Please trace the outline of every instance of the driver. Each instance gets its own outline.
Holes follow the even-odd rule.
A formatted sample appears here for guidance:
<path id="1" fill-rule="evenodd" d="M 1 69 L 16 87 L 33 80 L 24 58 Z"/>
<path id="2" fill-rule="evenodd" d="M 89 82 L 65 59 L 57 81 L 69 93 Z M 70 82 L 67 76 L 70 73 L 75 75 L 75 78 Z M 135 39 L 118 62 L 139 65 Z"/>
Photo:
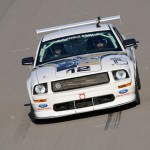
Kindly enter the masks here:
<path id="1" fill-rule="evenodd" d="M 103 40 L 97 40 L 95 43 L 96 50 L 97 49 L 101 49 L 105 48 L 105 41 Z"/>
<path id="2" fill-rule="evenodd" d="M 62 55 L 62 49 L 60 45 L 55 45 L 53 48 L 54 57 L 58 57 Z"/>

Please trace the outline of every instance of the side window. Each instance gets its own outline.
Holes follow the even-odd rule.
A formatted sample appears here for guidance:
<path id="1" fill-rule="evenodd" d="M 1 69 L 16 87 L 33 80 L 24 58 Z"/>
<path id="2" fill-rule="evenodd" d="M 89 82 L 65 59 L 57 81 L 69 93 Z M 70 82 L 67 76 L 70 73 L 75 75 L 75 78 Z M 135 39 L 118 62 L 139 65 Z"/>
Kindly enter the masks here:
<path id="1" fill-rule="evenodd" d="M 123 37 L 122 36 L 116 28 L 115 27 L 113 28 L 115 32 L 119 38 L 122 44 L 123 44 Z"/>

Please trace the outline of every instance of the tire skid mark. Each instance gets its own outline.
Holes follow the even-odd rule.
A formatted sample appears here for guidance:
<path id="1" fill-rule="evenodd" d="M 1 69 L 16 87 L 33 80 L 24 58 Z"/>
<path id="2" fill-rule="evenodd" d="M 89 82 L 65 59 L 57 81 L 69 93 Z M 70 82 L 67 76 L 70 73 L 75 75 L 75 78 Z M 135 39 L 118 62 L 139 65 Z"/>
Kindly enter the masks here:
<path id="1" fill-rule="evenodd" d="M 111 120 L 112 120 L 112 115 L 114 114 L 110 113 L 112 114 L 108 114 L 108 117 L 106 122 L 105 129 L 103 130 L 107 130 L 109 128 Z"/>
<path id="2" fill-rule="evenodd" d="M 108 114 L 108 116 L 104 130 L 108 130 L 110 128 L 118 128 L 120 123 L 121 115 L 122 112 L 121 111 L 117 112 Z"/>
<path id="3" fill-rule="evenodd" d="M 17 143 L 19 141 L 24 139 L 28 130 L 30 126 L 31 121 L 30 120 L 28 116 L 28 109 L 25 109 L 23 116 L 17 130 L 16 131 L 14 136 L 13 143 Z"/>
<path id="4" fill-rule="evenodd" d="M 118 128 L 120 123 L 121 115 L 122 112 L 120 111 L 118 112 L 117 113 L 116 120 L 115 121 L 114 128 Z"/>

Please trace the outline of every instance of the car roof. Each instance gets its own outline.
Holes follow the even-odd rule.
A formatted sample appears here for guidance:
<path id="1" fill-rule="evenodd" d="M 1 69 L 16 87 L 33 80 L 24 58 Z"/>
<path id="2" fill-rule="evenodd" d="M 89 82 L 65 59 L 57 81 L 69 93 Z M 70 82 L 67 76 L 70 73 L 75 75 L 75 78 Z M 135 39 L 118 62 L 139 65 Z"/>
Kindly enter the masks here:
<path id="1" fill-rule="evenodd" d="M 100 27 L 96 27 L 96 25 L 90 25 L 75 27 L 61 30 L 57 31 L 54 32 L 43 36 L 42 42 L 43 42 L 59 38 L 67 36 L 79 34 L 84 33 L 94 32 L 99 31 L 103 31 L 110 30 L 110 24 L 101 24 Z"/>

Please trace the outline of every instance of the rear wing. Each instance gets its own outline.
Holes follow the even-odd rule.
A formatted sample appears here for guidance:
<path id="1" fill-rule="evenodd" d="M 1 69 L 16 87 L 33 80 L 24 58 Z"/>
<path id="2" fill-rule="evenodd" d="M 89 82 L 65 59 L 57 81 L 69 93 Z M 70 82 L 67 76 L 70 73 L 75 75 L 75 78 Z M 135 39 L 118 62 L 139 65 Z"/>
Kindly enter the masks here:
<path id="1" fill-rule="evenodd" d="M 80 22 L 71 24 L 64 25 L 53 27 L 41 29 L 37 29 L 36 32 L 38 37 L 38 34 L 49 32 L 62 30 L 64 29 L 71 28 L 75 27 L 88 25 L 95 24 L 96 24 L 96 27 L 100 27 L 100 23 L 103 22 L 114 20 L 120 19 L 120 15 L 116 15 L 118 16 L 114 16 L 103 18 L 97 17 L 97 18 L 96 20 L 92 20 Z"/>

